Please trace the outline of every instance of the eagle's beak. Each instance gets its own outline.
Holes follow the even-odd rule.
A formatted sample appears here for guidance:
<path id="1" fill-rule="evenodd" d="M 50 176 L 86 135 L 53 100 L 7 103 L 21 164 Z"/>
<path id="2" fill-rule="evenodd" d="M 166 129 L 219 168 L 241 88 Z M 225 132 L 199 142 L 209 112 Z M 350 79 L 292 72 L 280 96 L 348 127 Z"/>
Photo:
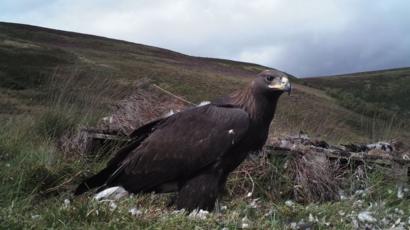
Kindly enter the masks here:
<path id="1" fill-rule="evenodd" d="M 269 86 L 269 88 L 280 90 L 285 91 L 283 92 L 288 92 L 289 96 L 291 92 L 291 85 L 289 79 L 287 77 L 283 76 L 283 77 L 278 78 L 278 80 L 272 82 Z"/>

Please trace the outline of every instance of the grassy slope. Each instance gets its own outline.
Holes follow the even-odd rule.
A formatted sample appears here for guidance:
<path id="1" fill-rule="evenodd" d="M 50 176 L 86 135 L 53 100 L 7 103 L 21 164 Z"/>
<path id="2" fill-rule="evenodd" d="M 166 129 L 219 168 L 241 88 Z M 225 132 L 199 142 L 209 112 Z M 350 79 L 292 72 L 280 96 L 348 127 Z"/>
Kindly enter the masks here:
<path id="1" fill-rule="evenodd" d="M 0 119 L 1 123 L 0 138 L 0 171 L 2 176 L 0 194 L 1 213 L 0 224 L 12 228 L 27 226 L 68 228 L 98 226 L 124 227 L 153 225 L 159 227 L 178 225 L 193 226 L 237 226 L 245 215 L 253 221 L 268 226 L 279 227 L 308 216 L 311 211 L 326 219 L 323 225 L 335 214 L 327 210 L 342 208 L 349 210 L 349 203 L 324 204 L 309 211 L 303 205 L 291 210 L 282 202 L 266 200 L 263 204 L 264 208 L 251 215 L 248 206 L 249 199 L 238 197 L 226 202 L 231 211 L 221 217 L 215 216 L 205 222 L 193 221 L 182 216 L 169 213 L 164 214 L 167 218 L 149 214 L 145 217 L 137 220 L 126 214 L 128 205 L 138 205 L 154 213 L 151 207 L 164 208 L 157 202 L 150 200 L 149 196 L 133 198 L 113 213 L 87 200 L 77 200 L 67 209 L 62 208 L 63 199 L 69 197 L 68 190 L 87 174 L 83 169 L 96 170 L 103 164 L 95 161 L 90 162 L 75 156 L 65 156 L 55 149 L 55 138 L 62 132 L 94 121 L 108 112 L 108 106 L 132 91 L 134 82 L 143 79 L 148 79 L 164 88 L 195 102 L 217 97 L 240 87 L 250 81 L 254 74 L 265 68 L 258 65 L 225 60 L 193 57 L 163 49 L 99 37 L 15 24 L 0 23 Z M 273 126 L 274 134 L 296 133 L 302 130 L 331 141 L 364 140 L 386 138 L 400 134 L 387 122 L 377 119 L 370 119 L 337 104 L 337 100 L 322 91 L 294 83 L 295 91 L 291 97 L 282 96 Z M 55 192 L 45 196 L 38 192 L 55 187 Z M 396 207 L 407 204 L 400 201 L 394 201 Z M 344 223 L 336 219 L 331 222 L 338 226 Z M 263 217 L 273 207 L 273 214 Z M 373 199 L 382 196 L 377 193 Z M 292 82 L 301 82 L 294 78 Z"/>
<path id="2" fill-rule="evenodd" d="M 105 38 L 17 24 L 0 23 L 0 50 L 1 54 L 0 71 L 0 101 L 1 105 L 0 114 L 20 114 L 26 112 L 34 112 L 44 109 L 44 99 L 49 99 L 49 95 L 53 94 L 53 88 L 61 82 L 73 81 L 77 83 L 65 87 L 67 91 L 73 91 L 69 96 L 80 102 L 85 95 L 99 94 L 101 90 L 95 90 L 90 86 L 85 93 L 82 85 L 89 85 L 101 82 L 105 82 L 112 87 L 106 87 L 100 100 L 113 104 L 118 99 L 129 93 L 132 89 L 133 83 L 141 79 L 149 79 L 164 88 L 195 102 L 215 98 L 240 87 L 250 80 L 254 74 L 265 68 L 259 65 L 216 59 L 192 57 L 164 49 Z M 283 97 L 281 103 L 276 126 L 280 126 L 281 132 L 297 132 L 301 129 L 315 135 L 319 135 L 334 141 L 364 140 L 370 137 L 368 129 L 369 124 L 362 121 L 367 119 L 360 115 L 345 109 L 335 104 L 333 99 L 325 96 L 322 92 L 295 84 L 295 90 L 292 97 Z M 317 128 L 317 121 L 327 121 L 326 127 Z M 294 83 L 301 80 L 293 79 Z"/>
<path id="3" fill-rule="evenodd" d="M 334 98 L 338 104 L 358 114 L 378 120 L 390 121 L 380 126 L 388 129 L 392 126 L 396 129 L 400 130 L 400 135 L 402 139 L 408 141 L 410 128 L 409 124 L 410 118 L 410 68 L 399 68 L 394 69 L 366 72 L 347 74 L 334 76 L 316 77 L 303 79 L 303 84 L 307 86 L 319 89 Z M 351 126 L 361 127 L 352 120 Z M 392 136 L 397 138 L 397 134 Z"/>
<path id="4" fill-rule="evenodd" d="M 326 91 L 331 95 L 338 99 L 342 103 L 349 108 L 361 113 L 369 115 L 376 113 L 387 116 L 397 115 L 403 118 L 410 118 L 410 68 L 401 68 L 395 69 L 367 72 L 357 73 L 326 77 L 320 77 L 304 79 L 304 82 L 308 85 Z"/>
<path id="5" fill-rule="evenodd" d="M 1 74 L 2 78 L 1 87 L 24 90 L 46 85 L 50 74 L 55 74 L 57 68 L 57 75 L 64 77 L 75 69 L 76 74 L 82 74 L 86 78 L 96 77 L 101 78 L 108 77 L 126 85 L 138 79 L 148 78 L 179 94 L 185 95 L 192 100 L 197 101 L 204 97 L 219 95 L 222 90 L 235 89 L 238 85 L 238 76 L 250 76 L 264 68 L 257 65 L 223 60 L 192 57 L 163 49 L 116 40 L 99 37 L 21 25 L 1 23 L 0 28 L 0 44 L 2 56 L 1 65 Z"/>

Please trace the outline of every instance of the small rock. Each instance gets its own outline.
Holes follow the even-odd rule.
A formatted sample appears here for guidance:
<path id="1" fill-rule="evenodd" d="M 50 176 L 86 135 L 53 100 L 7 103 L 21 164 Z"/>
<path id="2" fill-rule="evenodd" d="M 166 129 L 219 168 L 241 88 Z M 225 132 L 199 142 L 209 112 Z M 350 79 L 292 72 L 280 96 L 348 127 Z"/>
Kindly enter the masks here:
<path id="1" fill-rule="evenodd" d="M 69 208 L 70 204 L 71 203 L 69 199 L 65 199 L 63 204 L 63 208 L 65 209 Z"/>
<path id="2" fill-rule="evenodd" d="M 389 220 L 384 217 L 381 221 L 384 225 L 387 225 L 391 223 L 388 221 Z"/>
<path id="3" fill-rule="evenodd" d="M 340 200 L 344 200 L 348 199 L 348 198 L 343 190 L 341 190 L 338 192 L 340 199 Z"/>
<path id="4" fill-rule="evenodd" d="M 372 213 L 368 211 L 365 211 L 358 214 L 358 219 L 362 222 L 364 222 L 373 223 L 377 221 L 372 215 Z"/>
<path id="5" fill-rule="evenodd" d="M 250 222 L 249 220 L 246 216 L 242 218 L 241 223 L 241 228 L 244 229 L 250 228 Z"/>
<path id="6" fill-rule="evenodd" d="M 352 223 L 353 229 L 359 229 L 359 224 L 357 220 L 356 219 L 352 219 Z"/>
<path id="7" fill-rule="evenodd" d="M 39 219 L 41 216 L 37 214 L 33 215 L 30 217 L 33 219 Z"/>
<path id="8" fill-rule="evenodd" d="M 362 207 L 363 205 L 363 201 L 361 200 L 356 200 L 355 202 L 354 200 L 353 207 Z"/>
<path id="9" fill-rule="evenodd" d="M 397 225 L 401 223 L 401 218 L 398 218 L 395 223 L 395 225 Z"/>
<path id="10" fill-rule="evenodd" d="M 199 211 L 197 210 L 193 210 L 189 215 L 190 218 L 194 219 L 198 219 L 203 220 L 207 219 L 207 218 L 209 214 L 209 212 L 205 210 L 200 209 Z"/>
<path id="11" fill-rule="evenodd" d="M 363 197 L 365 197 L 367 195 L 365 190 L 356 190 L 355 192 L 355 196 L 359 196 L 359 195 Z"/>
<path id="12" fill-rule="evenodd" d="M 142 211 L 136 208 L 132 208 L 130 209 L 129 210 L 129 214 L 130 212 L 132 216 L 139 216 L 143 214 Z"/>
<path id="13" fill-rule="evenodd" d="M 293 207 L 294 206 L 294 202 L 290 200 L 286 200 L 288 201 L 285 201 L 285 205 L 289 207 Z"/>
<path id="14" fill-rule="evenodd" d="M 309 222 L 315 222 L 315 220 L 314 216 L 310 213 L 308 219 Z"/>
<path id="15" fill-rule="evenodd" d="M 175 210 L 170 213 L 174 214 L 180 214 L 185 213 L 185 209 L 178 209 L 180 210 Z"/>
<path id="16" fill-rule="evenodd" d="M 255 198 L 257 199 L 253 199 L 251 203 L 248 205 L 252 208 L 257 208 L 258 206 L 257 201 L 258 203 L 259 198 Z"/>
<path id="17" fill-rule="evenodd" d="M 403 187 L 401 186 L 399 186 L 397 192 L 397 198 L 399 199 L 403 199 L 404 197 Z"/>
<path id="18" fill-rule="evenodd" d="M 105 200 L 118 200 L 123 197 L 128 196 L 129 194 L 124 188 L 120 186 L 115 186 L 117 187 L 112 187 L 104 190 L 95 195 L 94 198 L 95 200 L 99 201 L 104 199 Z"/>
<path id="19" fill-rule="evenodd" d="M 404 211 L 398 208 L 395 208 L 394 210 L 397 214 L 404 215 Z"/>
<path id="20" fill-rule="evenodd" d="M 118 207 L 116 203 L 112 201 L 110 201 L 109 204 L 110 210 L 113 211 Z"/>
<path id="21" fill-rule="evenodd" d="M 271 216 L 273 213 L 274 212 L 273 209 L 271 209 L 266 213 L 263 215 L 266 217 Z"/>

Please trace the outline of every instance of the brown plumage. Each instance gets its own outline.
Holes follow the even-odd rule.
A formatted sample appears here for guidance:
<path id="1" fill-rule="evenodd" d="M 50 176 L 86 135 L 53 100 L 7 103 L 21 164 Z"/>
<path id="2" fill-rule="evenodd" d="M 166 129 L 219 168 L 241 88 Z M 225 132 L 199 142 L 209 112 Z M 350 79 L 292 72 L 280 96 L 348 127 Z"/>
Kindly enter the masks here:
<path id="1" fill-rule="evenodd" d="M 134 193 L 143 192 L 169 192 L 178 191 L 176 202 L 177 208 L 191 210 L 198 208 L 212 210 L 218 195 L 223 189 L 229 173 L 237 167 L 245 158 L 251 152 L 260 150 L 267 139 L 270 123 L 273 118 L 278 98 L 285 91 L 290 91 L 290 84 L 285 74 L 276 70 L 266 70 L 259 74 L 249 86 L 242 90 L 203 106 L 188 109 L 184 111 L 148 124 L 138 129 L 131 134 L 133 141 L 127 146 L 122 149 L 108 162 L 107 167 L 99 173 L 80 184 L 75 192 L 76 196 L 94 187 L 102 188 L 114 186 L 122 186 L 127 190 Z"/>

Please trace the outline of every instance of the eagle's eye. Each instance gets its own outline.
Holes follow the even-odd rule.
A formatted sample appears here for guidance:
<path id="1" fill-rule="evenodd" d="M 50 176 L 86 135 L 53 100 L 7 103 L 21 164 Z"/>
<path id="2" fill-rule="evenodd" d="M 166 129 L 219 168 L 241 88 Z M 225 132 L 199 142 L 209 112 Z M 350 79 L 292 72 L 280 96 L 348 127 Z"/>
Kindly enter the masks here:
<path id="1" fill-rule="evenodd" d="M 267 75 L 266 80 L 270 82 L 271 81 L 275 78 L 272 76 L 268 76 Z"/>

